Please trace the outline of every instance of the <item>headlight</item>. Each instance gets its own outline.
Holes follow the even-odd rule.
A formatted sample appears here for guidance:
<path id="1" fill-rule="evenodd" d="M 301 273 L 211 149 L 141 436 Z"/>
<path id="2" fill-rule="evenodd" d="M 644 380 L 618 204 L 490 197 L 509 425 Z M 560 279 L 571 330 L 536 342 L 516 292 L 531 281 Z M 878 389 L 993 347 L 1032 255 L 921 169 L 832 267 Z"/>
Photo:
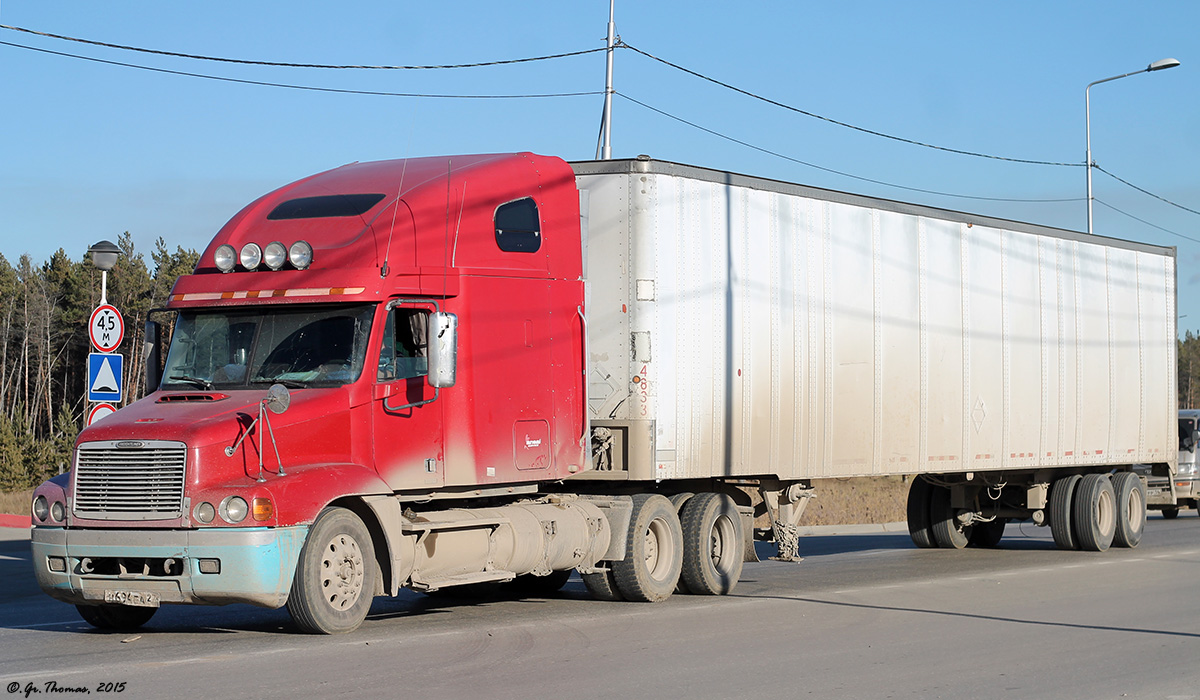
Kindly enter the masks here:
<path id="1" fill-rule="evenodd" d="M 49 514 L 49 505 L 46 498 L 40 494 L 33 502 L 32 506 L 33 514 L 38 520 L 44 522 Z"/>
<path id="2" fill-rule="evenodd" d="M 51 517 L 54 522 L 63 522 L 65 517 L 65 508 L 63 503 L 59 501 L 55 501 L 51 507 Z"/>
<path id="3" fill-rule="evenodd" d="M 281 269 L 287 260 L 287 250 L 281 242 L 276 241 L 267 245 L 263 254 L 263 259 L 268 268 L 272 270 L 277 270 Z"/>
<path id="4" fill-rule="evenodd" d="M 294 268 L 302 270 L 308 268 L 312 261 L 313 257 L 313 251 L 311 245 L 304 241 L 298 241 L 293 243 L 289 250 L 289 258 Z"/>
<path id="5" fill-rule="evenodd" d="M 240 255 L 240 262 L 244 268 L 251 271 L 256 270 L 259 265 L 262 261 L 262 250 L 256 243 L 248 243 L 242 247 Z"/>
<path id="6" fill-rule="evenodd" d="M 249 508 L 247 503 L 243 498 L 236 496 L 231 496 L 223 500 L 220 505 L 220 513 L 222 518 L 226 521 L 232 524 L 240 523 L 247 516 Z"/>
<path id="7" fill-rule="evenodd" d="M 236 262 L 236 252 L 232 245 L 227 244 L 223 244 L 214 252 L 214 262 L 216 266 L 223 274 L 233 270 Z"/>
<path id="8" fill-rule="evenodd" d="M 216 514 L 214 506 L 211 503 L 203 502 L 195 508 L 194 513 L 195 518 L 202 523 L 208 524 L 212 522 Z"/>

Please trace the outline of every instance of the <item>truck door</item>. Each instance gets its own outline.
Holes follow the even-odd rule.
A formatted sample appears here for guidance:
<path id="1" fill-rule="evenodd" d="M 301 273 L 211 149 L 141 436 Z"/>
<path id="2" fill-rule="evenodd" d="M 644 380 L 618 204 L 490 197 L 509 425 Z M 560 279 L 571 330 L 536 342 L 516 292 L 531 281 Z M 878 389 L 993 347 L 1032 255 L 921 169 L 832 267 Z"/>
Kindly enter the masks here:
<path id="1" fill-rule="evenodd" d="M 444 444 L 443 401 L 436 400 L 436 390 L 428 384 L 428 337 L 430 305 L 404 302 L 387 311 L 379 350 L 372 406 L 374 460 L 381 478 L 394 489 L 444 486 Z"/>

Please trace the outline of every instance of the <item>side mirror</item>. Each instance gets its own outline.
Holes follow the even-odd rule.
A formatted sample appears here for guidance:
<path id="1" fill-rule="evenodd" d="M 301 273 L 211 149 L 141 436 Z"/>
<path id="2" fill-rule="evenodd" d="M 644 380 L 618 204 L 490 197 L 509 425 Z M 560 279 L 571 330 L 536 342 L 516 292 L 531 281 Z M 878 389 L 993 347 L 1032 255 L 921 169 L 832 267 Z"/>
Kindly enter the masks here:
<path id="1" fill-rule="evenodd" d="M 1192 430 L 1191 440 L 1190 451 L 1194 452 L 1198 444 L 1200 444 L 1200 430 Z"/>
<path id="2" fill-rule="evenodd" d="M 457 344 L 457 315 L 445 312 L 435 312 L 430 315 L 429 363 L 428 380 L 431 387 L 438 388 L 446 388 L 454 386 L 456 382 Z"/>
<path id="3" fill-rule="evenodd" d="M 145 325 L 143 356 L 145 360 L 145 389 L 147 394 L 151 393 L 158 389 L 162 379 L 162 370 L 160 353 L 161 335 L 161 325 L 156 321 L 148 320 Z"/>

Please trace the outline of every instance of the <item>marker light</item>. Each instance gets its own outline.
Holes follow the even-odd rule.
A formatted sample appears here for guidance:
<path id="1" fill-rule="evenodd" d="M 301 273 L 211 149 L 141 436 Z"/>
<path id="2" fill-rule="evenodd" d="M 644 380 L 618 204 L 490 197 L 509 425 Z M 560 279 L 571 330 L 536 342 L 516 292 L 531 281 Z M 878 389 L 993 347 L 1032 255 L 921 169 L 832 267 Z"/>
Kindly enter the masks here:
<path id="1" fill-rule="evenodd" d="M 236 252 L 232 245 L 227 244 L 223 244 L 214 252 L 214 261 L 216 266 L 223 274 L 232 271 L 236 262 Z"/>
<path id="2" fill-rule="evenodd" d="M 263 259 L 268 268 L 272 270 L 277 270 L 281 269 L 287 260 L 287 250 L 281 242 L 276 241 L 267 245 L 263 254 Z"/>
<path id="3" fill-rule="evenodd" d="M 262 250 L 256 243 L 248 243 L 241 248 L 240 258 L 241 264 L 246 269 L 252 271 L 258 267 L 262 260 Z"/>
<path id="4" fill-rule="evenodd" d="M 252 511 L 253 519 L 260 522 L 270 520 L 273 515 L 273 504 L 269 498 L 256 497 L 252 501 Z"/>
<path id="5" fill-rule="evenodd" d="M 236 524 L 245 519 L 249 509 L 247 502 L 243 498 L 236 496 L 231 496 L 223 500 L 220 505 L 220 513 L 223 519 L 232 524 Z"/>
<path id="6" fill-rule="evenodd" d="M 294 267 L 301 270 L 306 269 L 310 266 L 313 258 L 313 251 L 311 245 L 302 240 L 293 243 L 289 250 L 289 259 Z"/>

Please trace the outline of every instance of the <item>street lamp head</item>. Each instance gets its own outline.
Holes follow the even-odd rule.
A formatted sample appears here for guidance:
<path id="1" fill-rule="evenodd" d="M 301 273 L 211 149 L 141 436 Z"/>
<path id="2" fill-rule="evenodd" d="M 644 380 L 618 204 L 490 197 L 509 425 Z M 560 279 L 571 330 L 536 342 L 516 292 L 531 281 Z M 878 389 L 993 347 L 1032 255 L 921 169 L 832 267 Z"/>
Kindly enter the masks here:
<path id="1" fill-rule="evenodd" d="M 108 240 L 103 240 L 89 247 L 88 251 L 92 256 L 92 262 L 94 266 L 103 271 L 107 271 L 112 270 L 116 263 L 120 252 L 120 248 Z"/>
<path id="2" fill-rule="evenodd" d="M 1167 58 L 1151 63 L 1145 71 L 1151 72 L 1176 67 L 1180 65 L 1180 61 L 1173 58 Z"/>

